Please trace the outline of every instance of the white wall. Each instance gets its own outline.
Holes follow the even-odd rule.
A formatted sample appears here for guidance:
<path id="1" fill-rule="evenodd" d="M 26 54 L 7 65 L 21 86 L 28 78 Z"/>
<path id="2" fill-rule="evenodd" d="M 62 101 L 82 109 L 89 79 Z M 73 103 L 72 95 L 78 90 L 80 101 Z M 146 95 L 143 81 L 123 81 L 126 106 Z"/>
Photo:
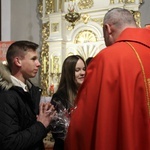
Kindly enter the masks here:
<path id="1" fill-rule="evenodd" d="M 141 24 L 143 28 L 145 25 L 146 24 L 150 24 L 150 0 L 142 0 L 145 2 L 141 5 L 140 9 L 141 15 Z"/>
<path id="2" fill-rule="evenodd" d="M 37 0 L 1 0 L 2 10 L 2 38 L 3 42 L 5 40 L 30 40 L 39 44 L 40 42 L 40 21 L 38 17 L 38 12 L 37 8 L 38 2 Z"/>
<path id="3" fill-rule="evenodd" d="M 20 40 L 25 39 L 33 41 L 39 44 L 40 44 L 40 32 L 41 34 L 40 27 L 40 22 L 37 7 L 39 0 L 1 0 L 2 6 L 1 13 L 2 11 L 2 40 Z M 143 27 L 146 24 L 150 23 L 150 15 L 149 17 L 150 11 L 150 0 L 142 0 L 144 1 L 144 5 L 143 3 L 140 8 L 141 16 L 141 23 Z"/>
<path id="4" fill-rule="evenodd" d="M 38 14 L 37 6 L 38 4 L 38 0 L 1 0 L 1 2 L 2 10 L 1 8 L 2 14 L 2 25 L 1 23 L 2 29 L 1 27 L 2 34 L 2 38 L 1 36 L 2 41 L 8 41 L 25 40 L 29 40 L 41 45 L 40 38 L 41 31 L 40 26 L 40 20 Z M 35 84 L 39 85 L 40 78 L 39 80 L 39 74 L 37 74 L 37 76 L 33 79 L 32 80 L 34 83 Z M 40 48 L 38 50 L 40 53 Z"/>
<path id="5" fill-rule="evenodd" d="M 27 40 L 32 41 L 40 45 L 40 32 L 41 34 L 40 27 L 40 20 L 38 17 L 38 12 L 37 8 L 38 2 L 37 0 L 11 0 L 13 1 L 11 4 L 11 40 L 15 41 L 18 40 Z M 39 80 L 40 82 L 39 76 L 39 72 L 36 77 L 33 79 L 31 79 L 33 83 L 39 85 Z M 38 50 L 39 52 L 40 50 L 40 46 Z"/>
<path id="6" fill-rule="evenodd" d="M 10 17 L 11 11 L 11 0 L 1 0 L 1 40 L 4 41 L 10 41 L 11 37 L 11 19 L 10 21 L 11 15 Z"/>
<path id="7" fill-rule="evenodd" d="M 11 39 L 14 40 L 29 40 L 35 42 L 39 44 L 40 42 L 40 32 L 39 19 L 37 15 L 37 0 L 12 0 L 13 2 L 11 4 Z"/>

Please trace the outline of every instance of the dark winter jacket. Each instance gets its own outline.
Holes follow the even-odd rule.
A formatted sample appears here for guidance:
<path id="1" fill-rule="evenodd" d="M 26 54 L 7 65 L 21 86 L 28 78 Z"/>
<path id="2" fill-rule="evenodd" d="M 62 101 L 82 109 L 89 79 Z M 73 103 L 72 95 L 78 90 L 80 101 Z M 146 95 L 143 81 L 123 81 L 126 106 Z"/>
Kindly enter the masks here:
<path id="1" fill-rule="evenodd" d="M 40 99 L 41 91 L 41 89 L 31 84 L 31 89 L 30 87 L 29 92 L 25 92 L 21 87 L 14 86 L 11 81 L 10 76 L 11 75 L 7 72 L 2 64 L 0 64 L 0 150 L 44 150 L 43 139 L 47 134 L 47 131 L 45 127 L 44 127 L 42 123 L 36 121 L 36 114 L 38 114 L 38 107 Z"/>

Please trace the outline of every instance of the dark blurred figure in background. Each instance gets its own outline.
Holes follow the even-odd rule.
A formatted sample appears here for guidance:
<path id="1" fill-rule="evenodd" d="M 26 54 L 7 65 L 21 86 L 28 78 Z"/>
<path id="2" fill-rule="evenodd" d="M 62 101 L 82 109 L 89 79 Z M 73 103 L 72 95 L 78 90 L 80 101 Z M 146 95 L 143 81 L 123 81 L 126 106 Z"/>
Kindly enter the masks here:
<path id="1" fill-rule="evenodd" d="M 88 57 L 86 60 L 86 65 L 88 66 L 91 61 L 93 58 L 94 57 Z"/>

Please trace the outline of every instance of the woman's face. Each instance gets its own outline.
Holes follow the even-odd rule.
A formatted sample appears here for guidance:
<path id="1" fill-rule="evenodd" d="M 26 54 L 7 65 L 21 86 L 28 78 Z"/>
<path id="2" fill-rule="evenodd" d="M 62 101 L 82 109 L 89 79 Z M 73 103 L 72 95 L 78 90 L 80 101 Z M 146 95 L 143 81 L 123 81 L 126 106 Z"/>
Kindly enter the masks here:
<path id="1" fill-rule="evenodd" d="M 80 59 L 79 59 L 76 64 L 75 69 L 75 80 L 78 86 L 80 86 L 83 82 L 85 77 L 86 69 L 84 62 Z"/>

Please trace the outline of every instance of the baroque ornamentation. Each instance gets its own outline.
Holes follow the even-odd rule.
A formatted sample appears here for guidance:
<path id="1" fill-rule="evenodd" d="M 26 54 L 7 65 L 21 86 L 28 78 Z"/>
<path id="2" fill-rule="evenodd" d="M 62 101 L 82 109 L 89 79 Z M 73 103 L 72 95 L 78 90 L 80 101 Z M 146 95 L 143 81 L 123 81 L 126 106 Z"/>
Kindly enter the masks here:
<path id="1" fill-rule="evenodd" d="M 41 15 L 42 15 L 43 9 L 43 1 L 41 0 L 39 0 L 38 9 L 38 10 L 40 14 Z"/>
<path id="2" fill-rule="evenodd" d="M 48 38 L 50 33 L 49 31 L 49 27 L 50 25 L 48 21 L 47 23 L 43 24 L 42 29 L 42 41 L 41 56 L 41 76 L 40 74 L 41 80 L 41 86 L 43 90 L 42 93 L 42 95 L 47 96 L 48 94 L 48 90 L 47 90 L 49 87 L 49 73 L 50 75 L 49 68 L 49 46 L 47 42 L 46 41 Z"/>
<path id="3" fill-rule="evenodd" d="M 102 28 L 103 24 L 103 18 L 91 18 L 91 16 L 90 15 L 86 13 L 87 14 L 82 14 L 81 17 L 80 21 L 79 22 L 79 23 L 84 22 L 82 23 L 86 24 L 90 21 L 92 21 L 98 23 Z"/>
<path id="4" fill-rule="evenodd" d="M 51 32 L 54 32 L 52 33 L 57 32 L 59 31 L 59 23 L 52 23 L 51 26 Z"/>
<path id="5" fill-rule="evenodd" d="M 45 4 L 43 4 L 43 0 L 39 0 L 39 4 L 38 4 L 38 10 L 41 16 L 42 15 L 43 18 L 43 15 L 47 15 L 54 11 L 54 3 L 53 0 L 45 0 Z M 42 7 L 45 6 L 45 9 Z M 44 12 L 43 11 L 44 10 Z M 44 13 L 44 14 L 43 14 Z"/>
<path id="6" fill-rule="evenodd" d="M 91 21 L 98 22 L 96 23 L 100 24 L 101 27 L 103 27 L 103 18 L 92 18 Z"/>
<path id="7" fill-rule="evenodd" d="M 80 0 L 78 3 L 78 7 L 81 9 L 87 9 L 92 7 L 94 3 L 93 0 Z"/>
<path id="8" fill-rule="evenodd" d="M 69 22 L 71 23 L 71 28 L 73 29 L 75 25 L 75 23 L 79 20 L 81 15 L 79 15 L 81 14 L 76 11 L 76 2 L 75 4 L 74 0 L 72 4 L 68 4 L 68 12 L 65 16 L 65 19 Z"/>
<path id="9" fill-rule="evenodd" d="M 80 31 L 75 38 L 75 39 L 74 43 L 78 44 L 79 43 L 95 42 L 97 41 L 97 37 L 95 33 L 90 30 L 82 30 L 84 31 Z"/>
<path id="10" fill-rule="evenodd" d="M 85 25 L 86 24 L 87 24 L 90 18 L 91 17 L 87 14 L 83 14 L 82 13 L 81 18 Z"/>
<path id="11" fill-rule="evenodd" d="M 45 0 L 46 3 L 45 4 L 46 8 L 45 6 L 45 14 L 47 15 L 54 11 L 54 4 L 53 0 Z"/>
<path id="12" fill-rule="evenodd" d="M 77 48 L 77 54 L 78 54 L 84 58 L 85 60 L 89 57 L 94 57 L 99 49 L 98 45 L 96 43 L 98 40 L 96 33 L 92 32 L 94 31 L 88 30 L 85 30 L 81 31 L 76 35 L 74 43 L 78 45 Z M 84 42 L 84 46 L 83 44 Z"/>
<path id="13" fill-rule="evenodd" d="M 119 0 L 119 3 L 123 3 L 123 0 Z"/>
<path id="14" fill-rule="evenodd" d="M 65 15 L 65 19 L 69 22 L 70 22 L 72 27 L 74 28 L 75 24 L 80 18 L 80 14 L 76 12 L 73 10 L 68 10 L 69 12 Z"/>
<path id="15" fill-rule="evenodd" d="M 114 0 L 110 0 L 110 4 L 114 4 Z"/>
<path id="16" fill-rule="evenodd" d="M 139 11 L 131 11 L 135 19 L 136 23 L 138 26 L 139 27 L 141 27 L 141 15 Z"/>
<path id="17" fill-rule="evenodd" d="M 135 3 L 135 0 L 127 0 L 124 2 L 129 3 Z"/>

